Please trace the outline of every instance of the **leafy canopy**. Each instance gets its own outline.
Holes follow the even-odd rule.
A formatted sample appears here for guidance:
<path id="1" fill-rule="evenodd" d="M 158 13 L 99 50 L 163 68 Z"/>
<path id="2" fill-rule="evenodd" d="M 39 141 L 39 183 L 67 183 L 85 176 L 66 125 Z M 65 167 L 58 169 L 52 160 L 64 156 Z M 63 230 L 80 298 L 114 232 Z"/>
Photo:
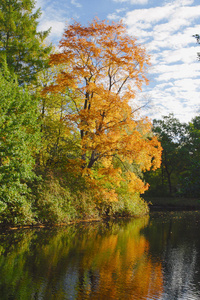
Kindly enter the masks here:
<path id="1" fill-rule="evenodd" d="M 2 64 L 5 59 L 6 59 L 10 72 L 11 71 L 17 75 L 20 83 L 24 82 L 28 83 L 31 81 L 36 79 L 36 75 L 39 71 L 44 69 L 48 64 L 48 56 L 51 50 L 51 45 L 47 46 L 44 45 L 44 39 L 49 35 L 49 30 L 42 32 L 37 32 L 38 21 L 37 21 L 41 14 L 40 9 L 35 10 L 35 0 L 1 0 L 0 3 L 0 63 Z"/>
<path id="2" fill-rule="evenodd" d="M 116 196 L 115 189 L 125 179 L 129 187 L 134 192 L 143 192 L 147 187 L 137 175 L 131 171 L 131 165 L 136 163 L 142 171 L 152 168 L 157 169 L 160 165 L 161 148 L 158 141 L 151 133 L 151 122 L 146 118 L 140 120 L 136 114 L 137 107 L 133 102 L 136 92 L 141 89 L 143 83 L 148 83 L 146 76 L 146 70 L 149 64 L 149 58 L 143 47 L 136 45 L 136 40 L 128 35 L 125 26 L 121 23 L 111 23 L 101 22 L 96 19 L 86 27 L 76 22 L 66 28 L 60 44 L 61 52 L 51 55 L 50 61 L 52 65 L 60 66 L 61 70 L 55 77 L 54 83 L 45 89 L 43 93 L 61 95 L 67 98 L 65 115 L 61 120 L 75 131 L 79 130 L 80 137 L 81 156 L 76 159 L 76 166 L 78 161 L 82 172 L 90 178 L 98 179 L 98 185 L 104 185 L 112 198 Z M 117 160 L 121 164 L 116 164 Z"/>
<path id="3" fill-rule="evenodd" d="M 34 168 L 34 154 L 38 151 L 40 136 L 40 128 L 38 122 L 38 116 L 37 101 L 30 96 L 26 90 L 19 87 L 16 78 L 10 76 L 8 72 L 5 71 L 0 73 L 0 213 L 0 223 L 3 219 L 5 223 L 7 219 L 13 223 L 18 222 L 21 217 L 24 222 L 29 221 L 25 218 L 30 218 L 30 204 L 27 200 L 28 192 L 28 183 L 32 181 L 35 177 Z"/>

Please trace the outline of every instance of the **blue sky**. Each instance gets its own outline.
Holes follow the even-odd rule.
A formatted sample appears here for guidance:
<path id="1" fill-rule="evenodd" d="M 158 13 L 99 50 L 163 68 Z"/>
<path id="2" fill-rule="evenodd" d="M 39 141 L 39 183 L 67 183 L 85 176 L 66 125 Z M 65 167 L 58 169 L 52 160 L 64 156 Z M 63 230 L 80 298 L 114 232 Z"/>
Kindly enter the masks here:
<path id="1" fill-rule="evenodd" d="M 41 7 L 42 13 L 38 30 L 44 30 L 52 26 L 51 33 L 49 39 L 57 46 L 67 24 L 73 22 L 73 19 L 85 25 L 95 17 L 102 19 L 117 21 L 122 20 L 127 26 L 129 34 L 137 38 L 138 43 L 143 45 L 151 56 L 152 65 L 147 74 L 151 84 L 143 87 L 143 91 L 139 93 L 134 101 L 142 104 L 148 102 L 148 106 L 142 112 L 152 118 L 159 118 L 172 112 L 182 122 L 188 122 L 200 112 L 200 63 L 197 59 L 197 53 L 200 49 L 195 40 L 193 34 L 200 33 L 200 1 L 196 0 L 176 0 L 172 1 L 162 0 L 58 0 L 37 0 L 37 7 Z"/>

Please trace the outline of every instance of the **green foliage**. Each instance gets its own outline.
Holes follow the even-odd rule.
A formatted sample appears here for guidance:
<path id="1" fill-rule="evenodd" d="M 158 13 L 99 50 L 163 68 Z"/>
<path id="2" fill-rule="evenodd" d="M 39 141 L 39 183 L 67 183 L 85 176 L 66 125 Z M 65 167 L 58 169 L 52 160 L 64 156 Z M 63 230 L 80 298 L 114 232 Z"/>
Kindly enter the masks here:
<path id="1" fill-rule="evenodd" d="M 200 169 L 199 165 L 200 159 L 200 117 L 196 116 L 189 124 L 181 123 L 172 115 L 164 116 L 162 120 L 154 120 L 154 132 L 157 133 L 163 147 L 162 162 L 161 169 L 145 174 L 145 177 L 150 184 L 150 189 L 147 193 L 147 196 L 169 196 L 200 197 Z"/>
<path id="2" fill-rule="evenodd" d="M 137 125 L 130 116 L 130 127 L 124 128 L 125 141 L 129 146 L 130 136 L 127 136 L 128 131 L 132 132 L 132 124 L 137 137 L 132 136 L 134 148 L 131 155 L 122 142 L 115 151 L 120 152 L 123 147 L 127 151 L 129 159 L 124 160 L 121 155 L 103 155 L 99 161 L 91 165 L 87 170 L 82 167 L 84 158 L 83 147 L 76 120 L 72 120 L 74 114 L 78 109 L 73 100 L 74 95 L 79 104 L 79 96 L 74 89 L 67 84 L 61 93 L 44 93 L 44 87 L 48 88 L 54 83 L 56 74 L 62 73 L 64 67 L 68 69 L 68 64 L 48 67 L 48 55 L 52 46 L 45 46 L 44 41 L 50 31 L 37 32 L 38 20 L 40 16 L 40 10 L 35 10 L 35 0 L 2 0 L 0 4 L 0 141 L 0 224 L 21 224 L 44 223 L 48 224 L 65 223 L 77 219 L 99 219 L 108 215 L 123 216 L 138 216 L 148 213 L 148 207 L 139 196 L 138 191 L 144 191 L 146 187 L 142 180 L 142 169 L 148 169 L 152 162 L 154 163 L 159 156 L 156 152 L 158 144 L 148 135 L 150 128 L 150 123 L 142 120 Z M 113 145 L 118 141 L 122 132 L 121 121 L 116 121 L 120 130 L 116 130 L 117 136 L 113 134 Z M 97 134 L 100 149 L 104 154 L 103 138 Z M 110 137 L 105 144 L 110 152 Z M 133 162 L 132 158 L 135 153 L 139 163 Z M 121 117 L 124 121 L 124 109 L 122 105 Z M 91 136 L 87 142 L 93 144 L 94 140 Z M 99 110 L 100 123 L 104 121 L 101 116 L 101 110 Z M 141 137 L 140 144 L 136 142 L 139 136 Z M 94 114 L 93 126 L 97 120 Z M 104 167 L 107 171 L 101 174 Z M 115 166 L 110 168 L 112 161 Z M 151 148 L 150 152 L 144 150 Z M 94 153 L 98 154 L 95 147 Z M 143 153 L 138 149 L 143 148 Z M 65 118 L 68 112 L 69 118 Z M 119 118 L 114 116 L 115 121 Z M 109 117 L 106 122 L 110 123 Z M 142 155 L 137 155 L 140 151 Z M 128 190 L 132 188 L 132 193 Z M 159 163 L 154 164 L 158 167 Z M 150 157 L 154 157 L 151 161 Z"/>
<path id="3" fill-rule="evenodd" d="M 0 222 L 10 222 L 14 223 L 21 222 L 25 223 L 32 220 L 31 205 L 28 195 L 29 195 L 28 183 L 36 177 L 33 171 L 35 163 L 33 156 L 37 151 L 39 144 L 40 135 L 38 123 L 38 117 L 37 100 L 30 96 L 26 90 L 19 87 L 16 78 L 10 76 L 8 72 L 5 71 L 4 73 L 0 72 L 0 204 L 1 213 L 0 218 Z"/>
<path id="4" fill-rule="evenodd" d="M 37 32 L 38 19 L 41 14 L 40 9 L 35 10 L 35 0 L 21 0 L 23 1 L 15 0 L 1 0 L 0 3 L 0 64 L 6 59 L 10 71 L 14 72 L 18 77 L 20 83 L 25 82 L 29 82 L 36 79 L 36 74 L 47 66 L 48 62 L 48 55 L 51 50 L 51 46 L 44 46 L 44 39 L 49 35 L 49 30 L 44 32 Z"/>
<path id="5" fill-rule="evenodd" d="M 182 192 L 185 196 L 192 197 L 200 197 L 200 116 L 196 116 L 189 124 L 188 127 L 187 146 L 187 150 L 189 154 L 189 161 L 188 168 L 181 180 L 182 188 Z"/>
<path id="6" fill-rule="evenodd" d="M 62 187 L 59 182 L 56 178 L 50 177 L 40 185 L 38 189 L 38 198 L 36 202 L 35 209 L 36 209 L 38 222 L 47 223 L 66 223 L 74 219 L 77 215 L 74 205 L 72 203 L 73 200 L 70 193 L 69 189 L 66 187 Z"/>
<path id="7" fill-rule="evenodd" d="M 37 190 L 37 198 L 34 205 L 37 218 L 38 222 L 47 223 L 66 223 L 73 220 L 78 219 L 93 219 L 91 218 L 99 219 L 99 212 L 96 205 L 94 195 L 87 185 L 83 178 L 79 178 L 75 177 L 71 174 L 66 175 L 65 173 L 56 174 L 49 170 L 49 174 L 45 178 L 42 184 L 40 184 Z"/>
<path id="8" fill-rule="evenodd" d="M 116 217 L 140 217 L 145 215 L 148 214 L 149 210 L 147 203 L 141 198 L 139 194 L 136 193 L 133 195 L 127 193 L 126 195 L 124 194 L 120 195 L 119 197 L 119 201 L 115 202 L 112 202 L 109 209 L 110 215 L 112 215 Z"/>
<path id="9" fill-rule="evenodd" d="M 186 132 L 186 124 L 181 124 L 178 119 L 175 118 L 173 114 L 167 115 L 169 116 L 164 116 L 162 120 L 154 120 L 153 124 L 154 126 L 153 130 L 158 136 L 160 141 L 163 148 L 162 157 L 162 163 L 160 175 L 162 179 L 161 180 L 161 184 L 164 190 L 166 190 L 166 184 L 168 187 L 168 194 L 171 195 L 174 191 L 174 186 L 179 183 L 176 181 L 177 177 L 177 172 L 181 173 L 185 170 L 184 160 L 184 156 L 187 157 L 187 152 L 183 152 L 184 146 L 184 139 Z"/>

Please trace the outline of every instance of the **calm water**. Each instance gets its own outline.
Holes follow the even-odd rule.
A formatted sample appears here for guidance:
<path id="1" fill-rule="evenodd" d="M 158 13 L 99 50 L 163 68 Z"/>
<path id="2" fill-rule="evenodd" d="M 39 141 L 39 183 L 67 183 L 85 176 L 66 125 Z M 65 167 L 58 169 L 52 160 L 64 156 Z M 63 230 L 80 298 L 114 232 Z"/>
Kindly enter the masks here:
<path id="1" fill-rule="evenodd" d="M 150 217 L 134 220 L 121 220 L 117 222 L 85 224 L 74 225 L 62 228 L 33 230 L 22 230 L 0 233 L 0 300 L 7 300 L 18 299 L 22 300 L 39 299 L 57 300 L 64 299 L 113 299 L 117 300 L 130 299 L 191 300 L 200 299 L 200 212 L 192 212 L 180 213 L 174 212 L 172 213 L 153 213 Z"/>

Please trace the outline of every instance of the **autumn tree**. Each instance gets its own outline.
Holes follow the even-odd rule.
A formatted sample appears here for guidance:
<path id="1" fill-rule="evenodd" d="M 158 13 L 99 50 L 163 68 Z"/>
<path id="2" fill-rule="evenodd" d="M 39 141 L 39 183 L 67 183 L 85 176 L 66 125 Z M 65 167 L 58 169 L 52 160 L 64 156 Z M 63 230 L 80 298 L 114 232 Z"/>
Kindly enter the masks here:
<path id="1" fill-rule="evenodd" d="M 55 82 L 45 89 L 44 93 L 49 94 L 65 96 L 68 101 L 62 121 L 75 131 L 79 131 L 80 146 L 81 150 L 80 157 L 75 160 L 69 159 L 70 163 L 80 164 L 81 170 L 88 178 L 97 180 L 99 186 L 104 186 L 105 198 L 117 199 L 116 188 L 126 181 L 129 191 L 143 193 L 148 187 L 134 171 L 134 166 L 144 171 L 151 168 L 155 169 L 160 166 L 161 145 L 152 134 L 150 121 L 146 118 L 139 118 L 136 112 L 138 108 L 133 101 L 137 92 L 141 89 L 143 83 L 148 83 L 146 76 L 146 70 L 149 64 L 149 57 L 142 46 L 137 45 L 135 39 L 127 34 L 126 27 L 121 23 L 111 23 L 101 22 L 95 19 L 89 26 L 83 26 L 77 22 L 67 27 L 60 43 L 60 52 L 50 56 L 51 65 L 62 66 L 62 70 L 55 77 Z"/>
<path id="2" fill-rule="evenodd" d="M 41 14 L 40 9 L 35 10 L 35 0 L 1 0 L 0 3 L 0 64 L 2 64 L 4 60 L 6 60 L 10 71 L 14 72 L 18 77 L 20 83 L 25 82 L 29 82 L 36 79 L 36 74 L 41 70 L 48 66 L 48 57 L 51 50 L 51 45 L 44 45 L 44 42 L 50 31 L 37 32 L 38 20 Z"/>

